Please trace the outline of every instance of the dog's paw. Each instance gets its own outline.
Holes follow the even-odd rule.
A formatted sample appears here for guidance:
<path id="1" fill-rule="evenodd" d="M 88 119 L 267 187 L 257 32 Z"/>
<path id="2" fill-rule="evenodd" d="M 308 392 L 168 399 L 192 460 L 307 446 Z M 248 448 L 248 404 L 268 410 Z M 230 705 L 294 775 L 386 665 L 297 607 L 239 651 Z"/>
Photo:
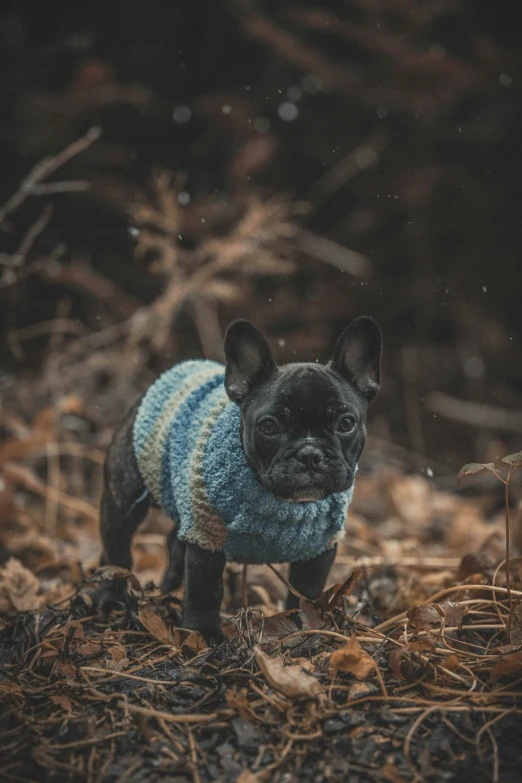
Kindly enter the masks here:
<path id="1" fill-rule="evenodd" d="M 219 628 L 206 631 L 200 631 L 202 634 L 207 644 L 211 647 L 217 647 L 225 641 L 227 640 L 221 628 Z"/>
<path id="2" fill-rule="evenodd" d="M 183 623 L 183 627 L 192 630 L 196 630 L 202 635 L 206 642 L 211 647 L 216 647 L 227 640 L 220 625 L 219 621 L 210 622 L 207 620 L 193 617 L 184 619 Z"/>

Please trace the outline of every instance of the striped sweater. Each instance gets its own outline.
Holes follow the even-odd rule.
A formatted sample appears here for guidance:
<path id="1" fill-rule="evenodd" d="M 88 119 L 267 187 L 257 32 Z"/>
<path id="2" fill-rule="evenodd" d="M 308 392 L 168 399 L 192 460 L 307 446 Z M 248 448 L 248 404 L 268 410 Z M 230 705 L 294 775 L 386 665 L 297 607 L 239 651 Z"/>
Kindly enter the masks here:
<path id="1" fill-rule="evenodd" d="M 319 501 L 298 503 L 280 500 L 262 486 L 247 463 L 240 441 L 240 411 L 236 404 L 229 401 L 224 388 L 224 366 L 208 360 L 183 361 L 161 375 L 146 393 L 139 407 L 134 426 L 134 449 L 140 473 L 153 498 L 177 524 L 179 538 L 213 551 L 222 550 L 227 560 L 248 563 L 291 562 L 313 558 L 333 544 L 343 531 L 352 488 Z"/>

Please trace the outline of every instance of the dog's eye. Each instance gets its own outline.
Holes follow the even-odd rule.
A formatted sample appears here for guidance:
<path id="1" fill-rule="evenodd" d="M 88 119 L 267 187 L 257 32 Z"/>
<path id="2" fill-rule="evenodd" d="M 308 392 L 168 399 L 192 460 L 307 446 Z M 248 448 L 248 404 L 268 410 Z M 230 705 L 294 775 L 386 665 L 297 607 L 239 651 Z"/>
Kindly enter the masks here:
<path id="1" fill-rule="evenodd" d="M 337 421 L 337 430 L 340 432 L 345 434 L 351 432 L 355 428 L 356 424 L 355 418 L 351 415 L 344 415 Z"/>
<path id="2" fill-rule="evenodd" d="M 272 418 L 266 418 L 261 420 L 259 424 L 259 428 L 264 435 L 270 436 L 274 435 L 278 433 L 279 429 L 277 422 Z"/>

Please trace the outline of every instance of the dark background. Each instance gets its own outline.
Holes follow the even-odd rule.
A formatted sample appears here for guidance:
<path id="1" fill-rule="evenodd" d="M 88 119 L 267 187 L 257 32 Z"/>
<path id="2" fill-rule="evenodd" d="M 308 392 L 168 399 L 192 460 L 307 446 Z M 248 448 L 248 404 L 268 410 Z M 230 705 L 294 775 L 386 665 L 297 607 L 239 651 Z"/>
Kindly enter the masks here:
<path id="1" fill-rule="evenodd" d="M 84 397 L 92 426 L 112 427 L 122 406 L 159 371 L 180 357 L 218 354 L 221 335 L 229 319 L 246 315 L 266 331 L 280 361 L 326 359 L 336 335 L 352 316 L 370 312 L 381 324 L 385 338 L 383 390 L 371 419 L 375 444 L 391 442 L 405 448 L 415 468 L 452 472 L 464 461 L 490 459 L 520 448 L 522 383 L 520 299 L 522 108 L 521 6 L 514 2 L 363 0 L 316 3 L 288 2 L 129 0 L 3 2 L 0 11 L 0 138 L 1 202 L 6 201 L 40 158 L 58 153 L 93 126 L 102 127 L 102 137 L 45 181 L 89 180 L 89 190 L 28 198 L 5 222 L 1 234 L 0 369 L 5 401 L 16 391 L 19 406 L 33 412 L 59 394 L 72 391 Z M 238 263 L 214 274 L 179 302 L 157 329 L 154 306 L 179 272 L 183 282 L 234 242 L 241 219 L 275 197 L 279 200 Z M 13 267 L 12 257 L 49 202 L 53 205 L 47 223 Z M 149 315 L 148 328 L 136 335 L 136 314 Z M 63 334 L 50 336 L 55 318 L 64 321 Z M 487 409 L 458 406 L 455 399 L 485 404 Z M 158 208 L 154 214 L 135 208 L 146 203 Z"/>

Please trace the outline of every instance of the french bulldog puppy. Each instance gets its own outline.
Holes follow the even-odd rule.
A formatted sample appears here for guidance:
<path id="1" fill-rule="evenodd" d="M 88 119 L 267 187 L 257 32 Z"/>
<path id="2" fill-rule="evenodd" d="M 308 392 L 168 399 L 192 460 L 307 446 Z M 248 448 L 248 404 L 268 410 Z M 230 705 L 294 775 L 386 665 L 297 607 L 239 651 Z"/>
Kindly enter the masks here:
<path id="1" fill-rule="evenodd" d="M 162 507 L 176 524 L 168 539 L 169 563 L 162 586 L 164 592 L 178 588 L 184 579 L 183 626 L 200 631 L 210 645 L 224 641 L 219 615 L 223 592 L 223 571 L 226 562 L 290 562 L 289 580 L 297 592 L 312 600 L 322 593 L 343 530 L 358 463 L 365 441 L 366 409 L 380 389 L 381 332 L 373 319 L 364 316 L 353 321 L 340 336 L 331 359 L 326 365 L 298 362 L 277 367 L 265 337 L 247 321 L 235 321 L 227 330 L 224 347 L 225 366 L 205 360 L 182 362 L 162 375 L 120 421 L 106 456 L 100 518 L 104 563 L 131 569 L 130 540 L 152 504 Z M 288 595 L 287 608 L 297 607 L 296 596 Z"/>

